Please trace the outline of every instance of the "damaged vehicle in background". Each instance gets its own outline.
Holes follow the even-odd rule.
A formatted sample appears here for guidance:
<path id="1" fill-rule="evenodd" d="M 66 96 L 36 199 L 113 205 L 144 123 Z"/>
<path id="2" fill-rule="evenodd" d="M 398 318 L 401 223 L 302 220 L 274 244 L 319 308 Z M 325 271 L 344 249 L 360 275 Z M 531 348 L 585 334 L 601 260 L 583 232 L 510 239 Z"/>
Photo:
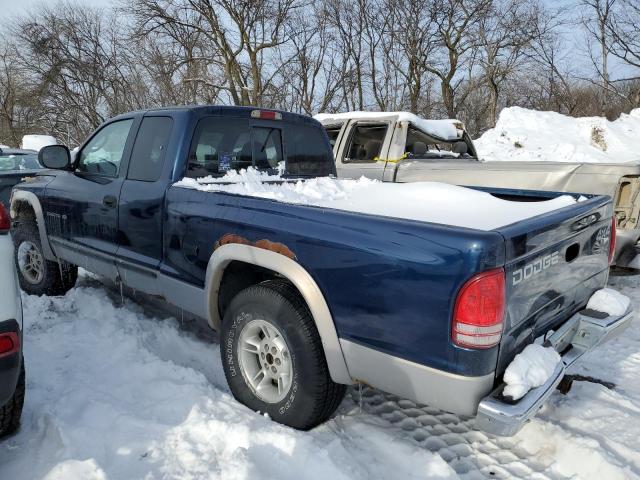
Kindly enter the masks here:
<path id="1" fill-rule="evenodd" d="M 637 163 L 575 163 L 544 161 L 500 161 L 486 162 L 479 159 L 475 147 L 462 122 L 455 120 L 428 120 L 406 112 L 355 112 L 335 114 L 319 114 L 314 117 L 323 124 L 332 143 L 338 174 L 340 178 L 357 178 L 363 176 L 389 182 L 405 182 L 432 181 L 469 186 L 535 190 L 551 192 L 576 192 L 610 196 L 614 201 L 614 214 L 617 230 L 617 243 L 614 266 L 640 269 L 640 152 Z"/>

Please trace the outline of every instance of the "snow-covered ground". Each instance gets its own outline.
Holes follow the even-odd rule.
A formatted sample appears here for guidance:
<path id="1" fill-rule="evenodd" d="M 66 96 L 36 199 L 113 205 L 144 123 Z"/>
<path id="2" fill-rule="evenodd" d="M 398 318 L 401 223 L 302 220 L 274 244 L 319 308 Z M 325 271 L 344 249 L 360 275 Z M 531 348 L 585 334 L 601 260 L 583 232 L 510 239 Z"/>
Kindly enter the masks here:
<path id="1" fill-rule="evenodd" d="M 27 396 L 21 431 L 0 443 L 0 479 L 92 480 L 177 478 L 182 479 L 331 479 L 528 478 L 624 479 L 640 476 L 640 325 L 638 321 L 623 335 L 584 360 L 577 373 L 615 384 L 613 390 L 594 382 L 577 382 L 566 397 L 557 392 L 535 420 L 512 438 L 493 437 L 473 430 L 471 419 L 461 418 L 371 389 L 351 390 L 334 419 L 310 432 L 300 432 L 275 424 L 235 402 L 226 387 L 215 336 L 195 321 L 167 318 L 156 309 L 145 308 L 102 284 L 89 275 L 82 275 L 77 287 L 64 298 L 24 297 L 27 378 Z M 611 285 L 631 297 L 636 309 L 640 308 L 640 277 L 612 277 Z"/>
<path id="2" fill-rule="evenodd" d="M 480 158 L 489 161 L 519 160 L 524 161 L 593 162 L 617 163 L 624 162 L 640 162 L 640 109 L 634 109 L 628 114 L 623 114 L 614 122 L 602 117 L 573 118 L 554 112 L 541 112 L 518 107 L 509 107 L 501 111 L 496 127 L 485 132 L 475 143 Z"/>

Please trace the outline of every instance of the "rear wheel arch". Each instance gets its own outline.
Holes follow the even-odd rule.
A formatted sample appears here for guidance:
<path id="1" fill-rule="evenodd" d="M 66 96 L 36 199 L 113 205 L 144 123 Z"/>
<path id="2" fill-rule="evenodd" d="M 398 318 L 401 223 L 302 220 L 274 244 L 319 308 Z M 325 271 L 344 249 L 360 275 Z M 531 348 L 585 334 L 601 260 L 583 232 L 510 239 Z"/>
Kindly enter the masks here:
<path id="1" fill-rule="evenodd" d="M 221 324 L 220 301 L 222 295 L 227 295 L 223 281 L 227 268 L 231 265 L 233 269 L 244 264 L 256 268 L 254 280 L 261 280 L 247 284 L 243 284 L 243 288 L 266 280 L 259 275 L 275 275 L 270 278 L 278 278 L 288 282 L 296 289 L 308 307 L 320 336 L 329 371 L 334 382 L 345 384 L 352 384 L 353 380 L 350 376 L 330 310 L 320 289 L 309 273 L 297 262 L 281 254 L 249 245 L 239 244 L 225 244 L 216 249 L 210 258 L 207 269 L 205 288 L 206 303 L 205 307 L 211 327 L 219 331 Z"/>

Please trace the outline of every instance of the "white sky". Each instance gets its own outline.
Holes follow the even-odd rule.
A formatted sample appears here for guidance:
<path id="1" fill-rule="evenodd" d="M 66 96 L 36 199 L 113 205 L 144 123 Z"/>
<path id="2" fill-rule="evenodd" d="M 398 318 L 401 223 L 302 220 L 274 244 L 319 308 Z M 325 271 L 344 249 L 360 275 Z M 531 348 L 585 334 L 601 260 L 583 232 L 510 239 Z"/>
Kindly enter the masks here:
<path id="1" fill-rule="evenodd" d="M 28 11 L 39 4 L 55 4 L 59 0 L 0 0 L 0 17 L 5 18 Z M 106 6 L 113 4 L 114 0 L 75 0 L 78 4 L 82 5 L 84 4 L 92 6 Z"/>
<path id="2" fill-rule="evenodd" d="M 40 4 L 54 5 L 60 0 L 0 0 L 0 25 L 4 24 L 3 20 L 10 20 L 12 16 L 32 11 L 34 7 Z M 573 39 L 568 48 L 572 53 L 577 46 L 578 52 L 574 60 L 578 66 L 584 68 L 587 76 L 593 70 L 589 60 L 583 52 L 585 37 L 583 32 L 574 28 Z M 611 75 L 613 79 L 620 76 L 626 76 L 627 71 L 631 69 L 615 58 L 611 57 L 610 62 Z M 114 4 L 119 0 L 72 0 L 81 5 L 94 6 L 102 6 L 107 7 Z M 576 4 L 576 0 L 542 0 L 544 4 L 550 7 L 568 6 Z M 571 38 L 571 32 L 568 37 Z"/>

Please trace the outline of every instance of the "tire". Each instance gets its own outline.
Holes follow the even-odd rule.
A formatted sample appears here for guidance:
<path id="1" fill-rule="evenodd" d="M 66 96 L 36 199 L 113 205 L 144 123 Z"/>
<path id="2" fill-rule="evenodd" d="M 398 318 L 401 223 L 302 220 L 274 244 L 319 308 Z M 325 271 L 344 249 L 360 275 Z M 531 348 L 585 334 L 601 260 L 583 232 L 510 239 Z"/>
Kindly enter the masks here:
<path id="1" fill-rule="evenodd" d="M 43 253 L 41 241 L 35 219 L 21 216 L 12 230 L 12 236 L 14 244 L 14 253 L 20 286 L 22 290 L 29 294 L 41 296 L 57 296 L 66 294 L 76 283 L 78 271 L 76 266 L 62 261 L 58 262 L 47 260 Z"/>
<path id="2" fill-rule="evenodd" d="M 23 408 L 25 393 L 25 376 L 24 357 L 22 360 L 21 373 L 15 390 L 12 398 L 4 405 L 0 407 L 0 438 L 1 438 L 14 432 L 18 429 Z"/>
<path id="3" fill-rule="evenodd" d="M 334 383 L 330 377 L 320 337 L 308 308 L 295 289 L 285 281 L 267 281 L 244 289 L 234 297 L 225 313 L 221 329 L 221 355 L 226 379 L 235 398 L 248 407 L 258 412 L 267 414 L 273 420 L 300 430 L 308 430 L 327 420 L 336 410 L 345 394 L 346 386 Z M 280 381 L 268 378 L 264 372 L 269 371 L 283 381 L 280 389 Z M 251 377 L 264 381 L 257 389 L 250 382 Z M 270 340 L 265 334 L 264 329 L 272 327 Z M 261 343 L 255 349 L 261 353 L 255 354 L 252 343 Z M 242 345 L 249 347 L 252 351 L 241 349 Z M 263 373 L 259 377 L 259 368 Z"/>

